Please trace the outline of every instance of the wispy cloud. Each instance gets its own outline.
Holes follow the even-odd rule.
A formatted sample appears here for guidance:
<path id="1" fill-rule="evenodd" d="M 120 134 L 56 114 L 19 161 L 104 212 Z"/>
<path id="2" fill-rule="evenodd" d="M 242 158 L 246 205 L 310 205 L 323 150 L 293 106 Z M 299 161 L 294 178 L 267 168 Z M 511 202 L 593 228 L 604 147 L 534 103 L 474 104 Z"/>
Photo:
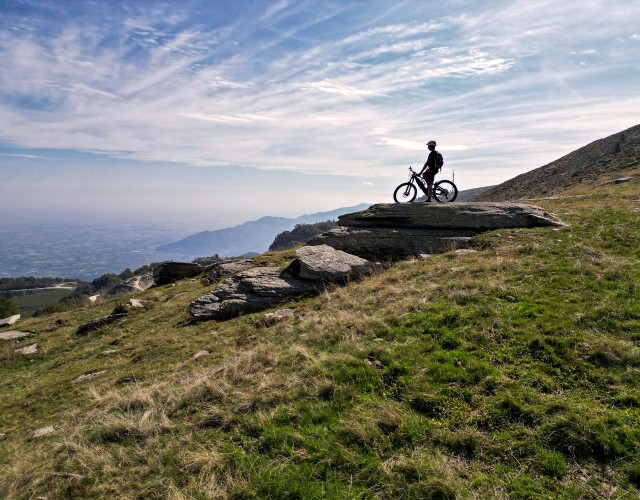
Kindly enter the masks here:
<path id="1" fill-rule="evenodd" d="M 570 144 L 635 124 L 638 106 L 635 86 L 640 64 L 637 48 L 638 34 L 628 2 L 617 2 L 603 19 L 601 2 L 590 0 L 579 9 L 555 2 L 499 2 L 492 10 L 458 2 L 445 3 L 440 11 L 407 1 L 402 9 L 391 9 L 380 0 L 364 10 L 356 5 L 283 0 L 257 5 L 246 14 L 217 2 L 217 18 L 203 2 L 194 12 L 165 5 L 149 10 L 126 4 L 120 9 L 103 5 L 95 16 L 59 16 L 54 27 L 37 15 L 6 23 L 0 30 L 0 123 L 5 141 L 29 148 L 59 148 L 111 151 L 114 157 L 212 166 L 233 165 L 300 172 L 393 177 L 395 166 L 423 159 L 425 138 L 435 137 L 461 169 L 491 166 L 494 171 L 538 167 L 540 147 L 550 155 L 562 154 Z M 577 117 L 589 115 L 589 123 L 579 122 Z"/>

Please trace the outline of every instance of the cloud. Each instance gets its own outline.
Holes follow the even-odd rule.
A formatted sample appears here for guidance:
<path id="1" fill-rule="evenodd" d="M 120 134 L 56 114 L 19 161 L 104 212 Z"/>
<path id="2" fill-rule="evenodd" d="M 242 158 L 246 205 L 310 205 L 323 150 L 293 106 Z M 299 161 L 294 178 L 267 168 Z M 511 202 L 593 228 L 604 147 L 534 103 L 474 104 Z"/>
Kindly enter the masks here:
<path id="1" fill-rule="evenodd" d="M 630 11 L 622 1 L 608 19 L 597 18 L 598 2 L 587 2 L 581 12 L 556 2 L 512 2 L 495 9 L 448 6 L 446 15 L 424 15 L 424 5 L 415 1 L 391 12 L 383 2 L 372 2 L 370 9 L 289 0 L 271 3 L 241 18 L 220 10 L 224 23 L 216 23 L 217 17 L 159 6 L 148 13 L 130 6 L 125 15 L 104 5 L 104 18 L 62 16 L 57 27 L 42 29 L 45 20 L 21 19 L 23 29 L 0 28 L 0 124 L 4 141 L 27 148 L 61 148 L 105 151 L 118 158 L 215 167 L 238 165 L 259 169 L 336 175 L 367 175 L 373 178 L 392 178 L 395 167 L 424 160 L 426 136 L 435 136 L 451 163 L 470 169 L 490 165 L 493 171 L 538 167 L 540 147 L 548 156 L 567 152 L 565 148 L 596 135 L 634 124 L 638 104 L 633 82 L 640 64 L 634 42 L 638 29 L 629 21 Z M 591 55 L 597 46 L 598 62 L 581 68 L 575 55 Z M 624 39 L 628 47 L 607 45 L 612 39 Z M 590 123 L 578 121 L 588 115 Z"/>

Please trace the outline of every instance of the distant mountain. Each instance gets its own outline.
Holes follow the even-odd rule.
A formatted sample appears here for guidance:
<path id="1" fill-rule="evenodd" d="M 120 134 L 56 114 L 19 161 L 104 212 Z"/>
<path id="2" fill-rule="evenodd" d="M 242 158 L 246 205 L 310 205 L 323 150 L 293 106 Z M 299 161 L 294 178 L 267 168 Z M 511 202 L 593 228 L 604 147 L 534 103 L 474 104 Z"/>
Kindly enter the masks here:
<path id="1" fill-rule="evenodd" d="M 250 252 L 261 253 L 266 251 L 279 233 L 292 230 L 297 224 L 311 224 L 335 219 L 344 214 L 363 210 L 369 207 L 369 204 L 361 204 L 353 207 L 345 207 L 330 211 L 303 215 L 296 218 L 274 217 L 263 217 L 257 220 L 246 222 L 240 225 L 212 231 L 203 231 L 174 242 L 157 247 L 157 251 L 178 254 L 190 259 L 201 256 L 218 255 L 222 257 L 238 256 Z"/>
<path id="2" fill-rule="evenodd" d="M 290 231 L 285 231 L 278 234 L 273 242 L 269 247 L 269 251 L 282 250 L 295 247 L 296 245 L 305 244 L 313 237 L 338 227 L 338 223 L 332 220 L 330 221 L 325 221 L 312 224 L 298 224 Z"/>
<path id="3" fill-rule="evenodd" d="M 602 178 L 603 174 L 613 174 L 636 167 L 640 162 L 640 124 L 623 131 L 595 141 L 548 164 L 514 178 L 483 192 L 475 197 L 474 201 L 509 201 L 550 196 L 559 194 L 578 185 L 583 182 L 592 182 Z"/>

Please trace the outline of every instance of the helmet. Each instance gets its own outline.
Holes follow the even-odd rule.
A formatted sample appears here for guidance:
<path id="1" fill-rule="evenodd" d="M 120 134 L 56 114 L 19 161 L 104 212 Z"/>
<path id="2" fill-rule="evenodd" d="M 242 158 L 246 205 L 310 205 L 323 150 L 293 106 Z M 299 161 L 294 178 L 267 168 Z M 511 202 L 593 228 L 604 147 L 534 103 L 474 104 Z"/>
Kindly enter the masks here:
<path id="1" fill-rule="evenodd" d="M 436 145 L 436 141 L 432 140 L 430 140 L 427 144 L 427 146 L 431 146 L 435 147 Z"/>

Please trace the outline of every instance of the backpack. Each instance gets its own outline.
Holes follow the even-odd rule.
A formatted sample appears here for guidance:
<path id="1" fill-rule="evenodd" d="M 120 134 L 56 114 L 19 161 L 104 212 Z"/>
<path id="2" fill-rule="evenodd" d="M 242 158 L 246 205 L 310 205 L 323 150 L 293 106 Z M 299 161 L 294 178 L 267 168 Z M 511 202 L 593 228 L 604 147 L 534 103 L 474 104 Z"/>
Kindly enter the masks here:
<path id="1" fill-rule="evenodd" d="M 436 158 L 435 165 L 438 171 L 439 172 L 440 172 L 444 163 L 444 160 L 442 154 L 436 151 Z"/>

